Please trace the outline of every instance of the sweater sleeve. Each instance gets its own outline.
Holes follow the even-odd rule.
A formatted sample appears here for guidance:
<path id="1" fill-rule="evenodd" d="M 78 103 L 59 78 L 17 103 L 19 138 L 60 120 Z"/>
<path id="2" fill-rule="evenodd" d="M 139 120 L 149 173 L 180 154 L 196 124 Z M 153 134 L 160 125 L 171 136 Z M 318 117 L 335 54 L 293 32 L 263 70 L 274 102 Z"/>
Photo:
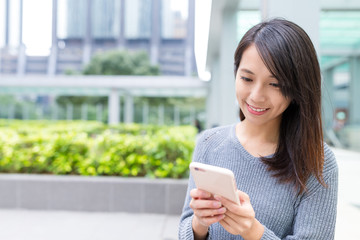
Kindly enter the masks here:
<path id="1" fill-rule="evenodd" d="M 193 231 L 192 227 L 193 211 L 189 206 L 191 199 L 190 195 L 190 191 L 196 187 L 196 186 L 190 173 L 187 191 L 183 208 L 182 214 L 180 220 L 178 235 L 179 240 L 190 240 L 194 239 Z M 208 148 L 208 143 L 207 141 L 215 132 L 207 130 L 200 135 L 197 141 L 194 151 L 192 161 L 201 161 L 206 153 L 206 149 Z M 208 239 L 211 239 L 210 231 L 211 227 L 210 225 L 209 230 Z"/>
<path id="2" fill-rule="evenodd" d="M 189 204 L 191 200 L 189 193 L 191 189 L 195 188 L 195 186 L 191 178 L 189 181 L 189 186 L 187 192 L 184 206 L 180 221 L 179 230 L 178 235 L 179 233 L 179 240 L 190 240 L 194 239 L 194 236 L 192 226 L 192 222 L 194 215 L 193 216 L 193 211 L 189 206 Z M 212 239 L 211 236 L 211 225 L 209 228 L 208 235 L 207 239 Z"/>
<path id="3" fill-rule="evenodd" d="M 328 153 L 327 165 L 324 169 L 324 179 L 326 186 L 322 186 L 315 178 L 311 178 L 310 182 L 309 191 L 305 194 L 303 196 L 299 202 L 293 224 L 293 233 L 283 238 L 287 240 L 307 239 L 328 240 L 334 239 L 335 228 L 337 209 L 338 181 L 338 168 L 333 154 L 330 149 L 326 148 L 325 149 Z M 280 239 L 270 230 L 265 227 L 265 231 L 261 239 L 262 240 L 271 240 Z"/>

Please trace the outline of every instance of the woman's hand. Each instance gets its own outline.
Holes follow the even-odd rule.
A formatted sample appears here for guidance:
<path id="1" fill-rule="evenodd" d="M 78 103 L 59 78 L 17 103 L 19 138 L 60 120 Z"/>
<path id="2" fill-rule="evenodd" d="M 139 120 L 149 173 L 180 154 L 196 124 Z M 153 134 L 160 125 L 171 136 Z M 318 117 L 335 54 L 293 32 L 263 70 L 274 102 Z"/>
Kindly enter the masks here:
<path id="1" fill-rule="evenodd" d="M 238 194 L 241 204 L 239 205 L 223 197 L 219 196 L 215 196 L 215 199 L 221 202 L 221 203 L 226 209 L 225 218 L 220 221 L 220 224 L 230 233 L 234 235 L 240 235 L 246 240 L 251 240 L 253 239 L 260 240 L 264 232 L 264 228 L 262 224 L 255 218 L 255 213 L 251 204 L 249 196 L 245 193 L 238 190 Z"/>
<path id="2" fill-rule="evenodd" d="M 190 195 L 192 198 L 190 205 L 194 212 L 194 216 L 192 224 L 195 239 L 202 239 L 206 237 L 208 230 L 210 225 L 219 221 L 225 217 L 224 213 L 226 212 L 226 209 L 222 206 L 220 201 L 214 199 L 212 195 L 208 192 L 201 190 L 197 189 L 193 189 L 190 191 Z"/>

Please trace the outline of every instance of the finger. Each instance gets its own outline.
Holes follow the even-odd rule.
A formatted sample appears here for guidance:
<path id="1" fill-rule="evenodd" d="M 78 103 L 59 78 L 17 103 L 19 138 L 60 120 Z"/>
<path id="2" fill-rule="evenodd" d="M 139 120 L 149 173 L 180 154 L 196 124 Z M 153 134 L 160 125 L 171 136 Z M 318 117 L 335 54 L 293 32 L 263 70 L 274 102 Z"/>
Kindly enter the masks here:
<path id="1" fill-rule="evenodd" d="M 226 211 L 226 216 L 232 219 L 236 222 L 240 222 L 244 220 L 248 215 L 246 211 L 237 212 L 237 213 L 232 212 L 229 210 Z"/>
<path id="2" fill-rule="evenodd" d="M 203 222 L 205 224 L 203 225 L 210 226 L 212 224 L 213 224 L 222 220 L 223 218 L 224 220 L 225 215 L 223 214 L 219 215 L 218 215 L 211 217 L 200 218 L 199 221 Z"/>
<path id="3" fill-rule="evenodd" d="M 212 194 L 206 191 L 198 189 L 195 188 L 190 191 L 190 196 L 193 198 L 199 198 L 204 199 L 213 197 L 212 196 Z"/>
<path id="4" fill-rule="evenodd" d="M 213 217 L 218 215 L 222 215 L 226 213 L 226 208 L 222 207 L 223 208 L 213 209 L 196 209 L 194 212 L 194 214 L 200 217 Z"/>
<path id="5" fill-rule="evenodd" d="M 214 196 L 215 200 L 220 201 L 222 205 L 226 207 L 229 211 L 236 212 L 238 212 L 238 208 L 241 206 L 239 205 L 238 204 L 231 201 L 225 198 L 218 195 L 216 195 Z"/>
<path id="6" fill-rule="evenodd" d="M 237 190 L 237 191 L 240 201 L 241 204 L 246 203 L 250 203 L 250 199 L 249 195 L 244 192 L 243 192 L 239 190 Z"/>
<path id="7" fill-rule="evenodd" d="M 208 200 L 196 199 L 192 199 L 190 202 L 190 207 L 193 209 L 212 209 L 216 208 L 217 209 L 221 207 L 222 205 L 220 201 L 214 200 Z"/>
<path id="8" fill-rule="evenodd" d="M 229 232 L 232 232 L 233 231 L 233 227 L 231 226 L 235 226 L 231 224 L 233 224 L 233 222 L 229 217 L 225 215 L 225 217 L 221 220 L 219 222 L 224 228 L 225 229 Z"/>

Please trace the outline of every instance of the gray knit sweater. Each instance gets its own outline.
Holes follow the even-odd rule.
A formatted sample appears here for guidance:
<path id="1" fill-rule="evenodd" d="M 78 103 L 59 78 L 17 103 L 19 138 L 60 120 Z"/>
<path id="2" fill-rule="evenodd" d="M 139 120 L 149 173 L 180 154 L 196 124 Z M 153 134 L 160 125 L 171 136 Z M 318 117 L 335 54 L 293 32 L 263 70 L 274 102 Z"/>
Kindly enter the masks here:
<path id="1" fill-rule="evenodd" d="M 325 143 L 325 161 L 323 175 L 327 188 L 323 187 L 312 175 L 309 179 L 307 185 L 308 191 L 300 195 L 295 192 L 293 185 L 279 183 L 276 178 L 271 176 L 272 172 L 267 171 L 267 166 L 259 159 L 249 154 L 243 147 L 236 137 L 235 125 L 220 127 L 205 131 L 199 138 L 193 156 L 193 161 L 201 162 L 230 169 L 234 172 L 238 189 L 247 193 L 250 197 L 257 219 L 264 225 L 265 231 L 261 239 L 289 239 L 329 240 L 334 239 L 337 205 L 338 181 L 338 169 L 334 155 Z M 189 205 L 191 198 L 188 192 L 196 187 L 190 175 L 187 193 L 179 227 L 179 239 L 193 239 L 192 222 L 193 212 Z M 242 237 L 233 235 L 227 232 L 218 222 L 209 227 L 208 239 L 243 239 Z"/>

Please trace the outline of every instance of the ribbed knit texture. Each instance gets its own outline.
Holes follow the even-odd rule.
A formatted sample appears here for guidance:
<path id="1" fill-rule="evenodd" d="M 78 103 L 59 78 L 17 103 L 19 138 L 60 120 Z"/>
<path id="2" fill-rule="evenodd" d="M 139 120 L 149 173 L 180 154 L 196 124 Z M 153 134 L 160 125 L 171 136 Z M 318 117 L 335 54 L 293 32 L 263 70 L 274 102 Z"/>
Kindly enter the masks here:
<path id="1" fill-rule="evenodd" d="M 248 194 L 258 220 L 264 225 L 265 231 L 261 240 L 288 239 L 330 240 L 334 239 L 337 205 L 338 181 L 338 169 L 334 155 L 328 146 L 324 145 L 325 160 L 323 176 L 328 187 L 323 187 L 312 175 L 309 179 L 307 185 L 308 191 L 300 195 L 295 190 L 292 184 L 279 183 L 277 179 L 271 176 L 272 172 L 267 171 L 267 166 L 260 159 L 253 156 L 246 151 L 236 137 L 235 125 L 220 127 L 205 131 L 199 138 L 193 156 L 193 161 L 224 167 L 233 171 L 236 179 L 238 189 Z M 192 222 L 193 212 L 189 205 L 191 198 L 189 194 L 190 190 L 196 187 L 190 175 L 187 193 L 179 227 L 179 239 L 193 239 Z M 218 222 L 209 227 L 208 239 L 244 239 L 240 236 L 236 236 L 227 232 Z"/>

